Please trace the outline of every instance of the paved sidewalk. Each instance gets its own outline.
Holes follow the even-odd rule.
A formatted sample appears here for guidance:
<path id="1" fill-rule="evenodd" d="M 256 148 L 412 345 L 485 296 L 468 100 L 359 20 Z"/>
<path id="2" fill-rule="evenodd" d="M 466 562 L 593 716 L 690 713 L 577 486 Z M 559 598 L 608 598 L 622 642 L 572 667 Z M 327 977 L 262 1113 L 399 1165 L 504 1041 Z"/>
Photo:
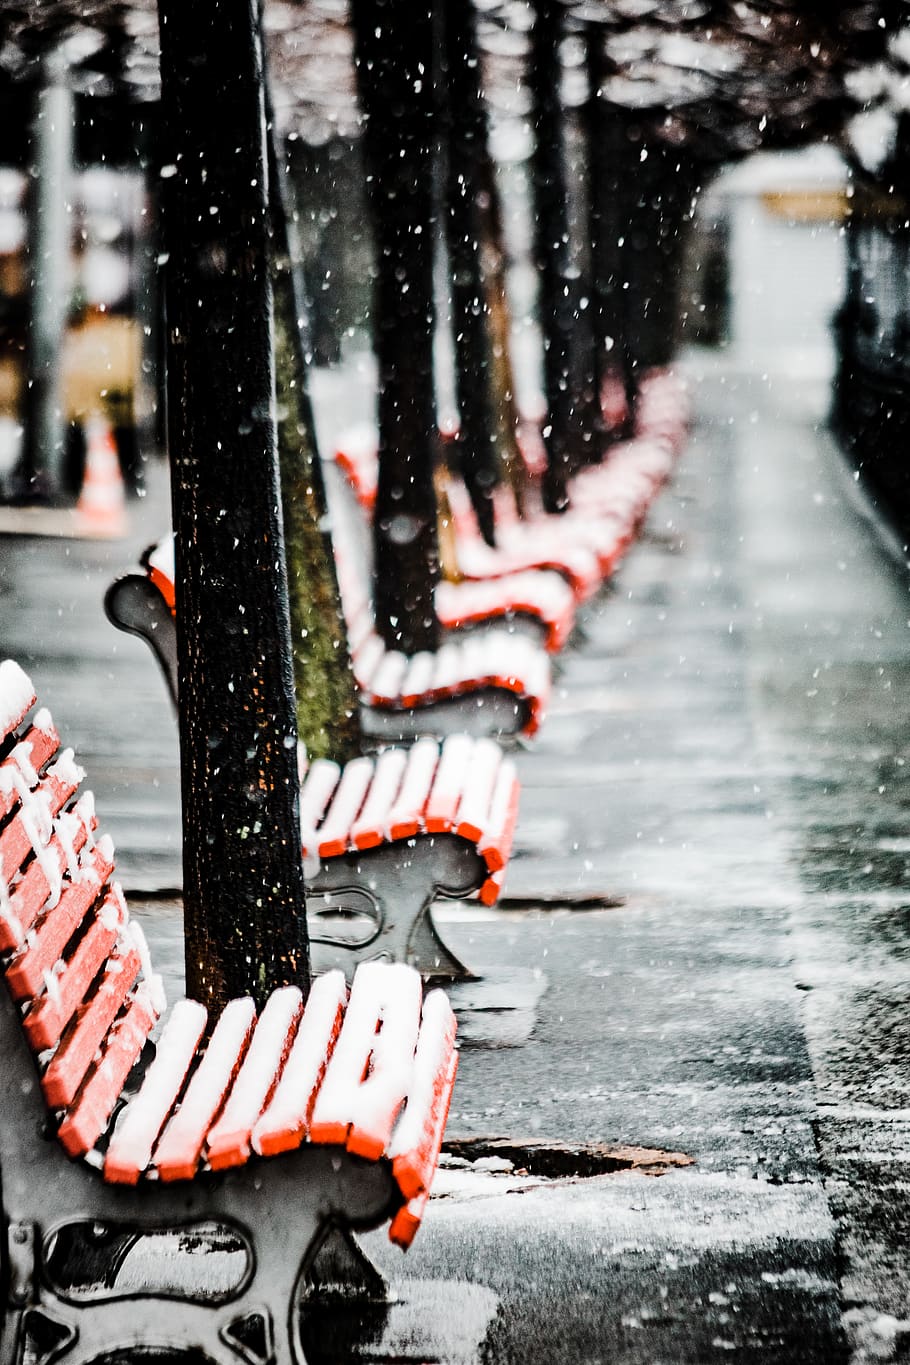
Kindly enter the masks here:
<path id="1" fill-rule="evenodd" d="M 486 980 L 479 1001 L 464 993 L 462 1064 L 449 1128 L 450 1158 L 415 1248 L 406 1260 L 368 1238 L 400 1294 L 384 1320 L 347 1325 L 347 1347 L 312 1341 L 312 1359 L 560 1365 L 897 1360 L 907 1348 L 907 1124 L 908 782 L 905 758 L 910 641 L 907 586 L 850 508 L 838 455 L 819 424 L 819 394 L 791 385 L 768 386 L 697 360 L 703 371 L 694 439 L 613 588 L 590 607 L 561 669 L 554 709 L 536 745 L 518 756 L 525 792 L 504 912 L 443 908 L 451 943 Z M 0 640 L 31 671 L 88 770 L 128 888 L 146 894 L 180 885 L 175 738 L 163 686 L 142 646 L 106 626 L 99 597 L 114 568 L 130 563 L 130 547 L 0 539 Z M 659 1150 L 659 1178 L 629 1171 L 578 1177 L 597 1143 Z M 179 962 L 179 919 L 175 902 L 137 898 L 157 949 Z M 147 505 L 160 522 L 136 529 L 137 546 L 158 533 L 164 504 L 157 489 Z M 512 1170 L 492 1139 L 511 1140 Z"/>

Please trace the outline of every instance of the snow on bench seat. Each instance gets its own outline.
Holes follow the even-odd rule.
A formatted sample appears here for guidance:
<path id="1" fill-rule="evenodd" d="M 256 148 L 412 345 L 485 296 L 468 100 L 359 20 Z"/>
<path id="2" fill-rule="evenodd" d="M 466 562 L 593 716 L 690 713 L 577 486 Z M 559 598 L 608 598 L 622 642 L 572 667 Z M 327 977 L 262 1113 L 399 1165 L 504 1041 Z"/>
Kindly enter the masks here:
<path id="1" fill-rule="evenodd" d="M 252 999 L 232 1000 L 208 1028 L 207 1010 L 196 1001 L 178 1001 L 163 1024 L 162 1034 L 133 1094 L 124 1091 L 165 1008 L 160 980 L 152 971 L 147 947 L 115 880 L 112 842 L 95 836 L 94 804 L 87 792 L 72 802 L 83 776 L 68 751 L 58 757 L 56 732 L 45 712 L 19 734 L 35 697 L 23 671 L 9 661 L 0 665 L 0 798 L 0 913 L 2 972 L 32 1050 L 56 1137 L 69 1157 L 85 1159 L 111 1185 L 182 1181 L 310 1144 L 334 1144 L 370 1161 L 387 1161 L 400 1191 L 401 1207 L 389 1226 L 391 1239 L 406 1246 L 413 1236 L 435 1167 L 456 1066 L 454 1015 L 441 991 L 423 996 L 419 974 L 411 967 L 374 962 L 358 969 L 349 997 L 342 972 L 328 972 L 315 982 L 306 1003 L 296 985 L 274 990 L 258 1017 Z M 310 766 L 311 815 L 333 846 L 349 846 L 360 813 L 359 838 L 368 840 L 402 796 L 417 798 L 438 766 L 419 745 L 420 758 L 408 774 L 409 756 L 360 761 L 341 774 L 335 765 Z M 470 836 L 501 848 L 508 823 L 501 803 L 477 790 L 484 821 Z M 446 810 L 460 755 L 453 751 L 446 768 Z M 499 764 L 495 782 L 509 785 Z"/>
<path id="2" fill-rule="evenodd" d="M 535 569 L 483 581 L 442 582 L 436 587 L 435 604 L 441 625 L 447 629 L 456 629 L 468 625 L 485 623 L 502 618 L 527 617 L 540 623 L 544 630 L 546 650 L 551 653 L 558 652 L 565 644 L 573 628 L 575 616 L 575 596 L 569 584 L 556 572 Z"/>
<path id="3" fill-rule="evenodd" d="M 513 694 L 524 708 L 523 734 L 533 735 L 543 722 L 551 687 L 550 665 L 546 656 L 532 641 L 495 627 L 484 633 L 482 641 L 467 639 L 447 642 L 436 653 L 411 656 L 387 648 L 375 632 L 369 598 L 361 575 L 353 568 L 351 552 L 336 546 L 340 590 L 352 654 L 355 682 L 367 704 L 384 710 L 407 711 L 485 688 L 496 688 Z M 175 610 L 173 537 L 169 534 L 144 555 L 145 569 L 171 609 Z M 560 634 L 571 628 L 571 622 L 562 617 L 553 628 Z"/>
<path id="4" fill-rule="evenodd" d="M 600 585 L 601 577 L 596 559 L 585 546 L 573 545 L 569 537 L 562 535 L 556 518 L 549 534 L 542 535 L 537 527 L 534 536 L 506 535 L 497 514 L 496 547 L 490 547 L 481 537 L 467 490 L 461 480 L 452 477 L 445 485 L 453 515 L 458 541 L 458 567 L 465 580 L 470 582 L 506 579 L 533 571 L 552 572 L 559 575 L 570 587 L 575 602 L 587 601 Z M 359 425 L 344 433 L 335 452 L 336 463 L 364 512 L 371 517 L 376 496 L 378 461 L 375 430 Z M 539 615 L 539 609 L 526 606 L 522 610 Z"/>
<path id="5" fill-rule="evenodd" d="M 455 734 L 442 742 L 425 736 L 408 749 L 387 749 L 376 758 L 357 758 L 342 768 L 329 760 L 317 760 L 307 768 L 301 790 L 303 857 L 329 858 L 423 835 L 454 834 L 474 844 L 488 873 L 478 893 L 484 904 L 492 905 L 498 897 L 502 871 L 508 862 L 516 823 L 520 788 L 516 768 L 494 741 Z"/>

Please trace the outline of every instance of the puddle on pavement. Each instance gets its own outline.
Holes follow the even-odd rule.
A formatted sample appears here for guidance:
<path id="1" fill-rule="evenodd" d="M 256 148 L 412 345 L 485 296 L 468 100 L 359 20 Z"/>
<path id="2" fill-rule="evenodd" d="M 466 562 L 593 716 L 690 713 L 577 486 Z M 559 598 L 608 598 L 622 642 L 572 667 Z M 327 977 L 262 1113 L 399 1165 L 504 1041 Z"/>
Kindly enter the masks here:
<path id="1" fill-rule="evenodd" d="M 557 1142 L 535 1139 L 520 1139 L 505 1137 L 477 1137 L 447 1140 L 442 1148 L 441 1169 L 521 1175 L 542 1179 L 581 1179 L 613 1173 L 633 1171 L 643 1175 L 660 1176 L 669 1170 L 694 1164 L 694 1158 L 685 1153 L 621 1144 Z"/>

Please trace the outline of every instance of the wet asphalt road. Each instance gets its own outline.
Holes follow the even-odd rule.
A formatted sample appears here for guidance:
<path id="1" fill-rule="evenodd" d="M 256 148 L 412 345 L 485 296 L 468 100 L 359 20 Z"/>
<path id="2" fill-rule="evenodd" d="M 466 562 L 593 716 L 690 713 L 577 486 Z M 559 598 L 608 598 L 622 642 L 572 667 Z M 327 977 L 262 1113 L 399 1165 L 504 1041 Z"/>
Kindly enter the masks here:
<path id="1" fill-rule="evenodd" d="M 448 1137 L 546 1144 L 629 1144 L 693 1157 L 662 1175 L 523 1176 L 486 1163 L 446 1168 L 415 1248 L 404 1261 L 378 1234 L 365 1239 L 398 1290 L 398 1302 L 368 1326 L 348 1320 L 347 1345 L 314 1333 L 313 1360 L 566 1363 L 825 1362 L 904 1359 L 910 1351 L 907 1260 L 908 1032 L 910 916 L 906 693 L 910 682 L 909 582 L 880 552 L 850 504 L 839 458 L 819 422 L 825 401 L 814 385 L 751 380 L 699 359 L 698 421 L 686 454 L 613 588 L 586 611 L 539 743 L 519 757 L 525 793 L 507 895 L 519 907 L 499 913 L 443 908 L 445 935 L 485 981 L 461 997 L 464 1047 Z M 139 894 L 180 885 L 175 740 L 163 687 L 142 647 L 108 628 L 97 605 L 112 568 L 129 563 L 129 548 L 3 538 L 0 542 L 0 640 L 31 672 L 89 773 L 126 887 Z M 179 953 L 175 909 L 136 897 L 160 953 Z M 157 487 L 146 502 L 135 545 L 159 533 L 166 503 Z M 608 908 L 572 909 L 585 896 L 618 903 Z"/>

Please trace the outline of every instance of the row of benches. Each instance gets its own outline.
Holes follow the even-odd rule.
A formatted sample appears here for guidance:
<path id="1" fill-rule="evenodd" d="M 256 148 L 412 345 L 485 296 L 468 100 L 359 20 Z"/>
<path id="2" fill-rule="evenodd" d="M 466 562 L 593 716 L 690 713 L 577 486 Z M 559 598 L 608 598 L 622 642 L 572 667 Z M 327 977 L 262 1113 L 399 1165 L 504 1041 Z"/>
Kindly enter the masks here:
<path id="1" fill-rule="evenodd" d="M 442 991 L 423 992 L 421 977 L 453 977 L 465 972 L 432 925 L 431 905 L 441 895 L 496 901 L 509 857 L 518 807 L 517 771 L 489 731 L 530 732 L 539 724 L 549 684 L 548 655 L 532 637 L 515 633 L 515 621 L 543 620 L 547 644 L 567 637 L 575 608 L 614 565 L 669 468 L 679 440 L 679 404 L 666 381 L 650 395 L 653 430 L 577 480 L 576 498 L 586 511 L 528 529 L 505 516 L 498 578 L 451 586 L 453 630 L 475 610 L 464 605 L 485 592 L 504 622 L 492 632 L 451 637 L 437 654 L 410 659 L 383 648 L 374 632 L 361 571 L 346 571 L 356 552 L 356 530 L 341 547 L 342 587 L 358 679 L 368 711 L 390 723 L 373 731 L 400 741 L 345 765 L 301 760 L 301 855 L 306 869 L 314 983 L 306 1000 L 295 985 L 274 991 L 258 1012 L 250 999 L 234 1000 L 212 1021 L 198 1002 L 178 1001 L 166 1015 L 159 978 L 114 876 L 114 848 L 102 835 L 82 774 L 45 710 L 35 711 L 32 685 L 13 661 L 0 664 L 0 961 L 8 989 L 0 993 L 0 1028 L 6 1120 L 0 1131 L 6 1246 L 7 1327 L 0 1341 L 0 1365 L 28 1359 L 88 1361 L 104 1354 L 198 1346 L 213 1362 L 302 1360 L 299 1302 L 322 1254 L 356 1263 L 347 1230 L 388 1224 L 392 1240 L 407 1247 L 420 1223 L 443 1135 L 457 1064 L 454 1015 Z M 201 1235 L 216 1223 L 247 1267 L 228 1292 L 186 1294 L 162 1311 L 156 1290 L 123 1290 L 111 1268 L 140 1235 Z M 153 641 L 176 700 L 173 568 L 165 545 L 148 557 L 147 572 L 116 584 L 107 605 L 113 617 Z M 91 1293 L 77 1293 L 57 1273 L 61 1245 L 74 1234 L 110 1253 Z M 453 499 L 463 567 L 486 556 L 465 500 Z M 560 594 L 527 591 L 504 571 L 522 563 L 519 578 L 559 582 Z"/>
<path id="2" fill-rule="evenodd" d="M 423 995 L 419 972 L 401 963 L 367 963 L 358 968 L 350 991 L 340 970 L 317 977 L 306 1001 L 295 985 L 275 990 L 258 1013 L 251 999 L 232 1000 L 214 1021 L 196 1001 L 177 1001 L 165 1019 L 162 986 L 115 877 L 113 845 L 98 831 L 94 805 L 71 751 L 63 750 L 48 711 L 28 715 L 36 699 L 27 675 L 10 659 L 0 664 L 0 943 L 6 989 L 0 992 L 0 1090 L 5 1108 L 0 1143 L 6 1228 L 7 1324 L 0 1342 L 0 1360 L 8 1363 L 26 1356 L 89 1361 L 103 1350 L 199 1345 L 213 1361 L 249 1360 L 248 1319 L 255 1318 L 264 1362 L 300 1359 L 296 1304 L 306 1268 L 333 1227 L 388 1226 L 391 1239 L 406 1248 L 420 1223 L 441 1142 L 457 1064 L 454 1015 L 442 990 Z M 175 1300 L 163 1314 L 155 1294 L 136 1291 L 83 1302 L 53 1278 L 54 1244 L 64 1227 L 107 1225 L 133 1235 L 158 1230 L 181 1232 L 214 1221 L 233 1232 L 249 1253 L 249 1266 L 235 1293 L 218 1299 Z M 443 781 L 422 798 L 414 781 L 399 816 L 412 824 L 424 811 L 448 829 L 459 814 Z M 146 1065 L 146 1044 L 157 1028 L 157 1047 Z M 316 829 L 326 835 L 334 801 Z M 487 856 L 497 862 L 494 837 Z"/>

